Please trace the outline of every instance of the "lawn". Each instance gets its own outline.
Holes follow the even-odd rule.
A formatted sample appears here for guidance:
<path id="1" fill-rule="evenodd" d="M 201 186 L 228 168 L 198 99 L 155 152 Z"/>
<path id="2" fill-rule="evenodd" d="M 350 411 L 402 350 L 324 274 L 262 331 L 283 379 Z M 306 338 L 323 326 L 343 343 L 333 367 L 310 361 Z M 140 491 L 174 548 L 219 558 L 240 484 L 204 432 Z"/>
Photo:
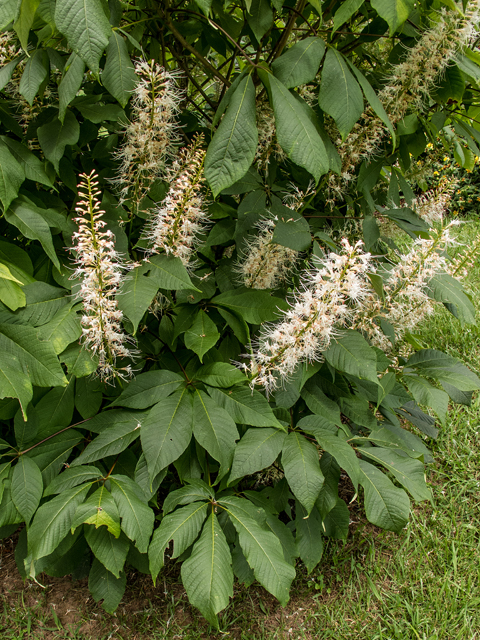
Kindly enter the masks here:
<path id="1" fill-rule="evenodd" d="M 408 526 L 398 535 L 384 532 L 367 523 L 356 506 L 352 505 L 350 533 L 347 542 L 329 541 L 323 561 L 309 577 L 300 566 L 289 605 L 284 609 L 261 587 L 237 588 L 234 599 L 221 618 L 221 632 L 216 632 L 189 606 L 175 566 L 170 567 L 154 588 L 149 577 L 131 573 L 125 597 L 115 616 L 107 615 L 89 596 L 86 580 L 77 582 L 40 576 L 43 587 L 32 582 L 24 586 L 15 568 L 12 540 L 4 540 L 0 552 L 2 608 L 0 612 L 0 629 L 2 640 L 75 638 L 79 640 L 130 640 L 228 638 L 255 640 L 290 638 L 352 640 L 474 640 L 480 636 L 480 402 L 478 394 L 470 407 L 456 406 L 451 408 L 445 426 L 432 446 L 435 462 L 429 467 L 428 478 L 434 493 L 434 505 L 422 504 L 415 508 Z M 460 358 L 478 374 L 480 370 L 480 328 L 462 326 L 444 310 L 440 309 L 418 331 L 425 346 L 440 349 Z M 469 271 L 467 284 L 479 311 L 480 257 Z M 469 221 L 460 228 L 459 239 L 468 246 L 480 232 L 480 222 Z"/>

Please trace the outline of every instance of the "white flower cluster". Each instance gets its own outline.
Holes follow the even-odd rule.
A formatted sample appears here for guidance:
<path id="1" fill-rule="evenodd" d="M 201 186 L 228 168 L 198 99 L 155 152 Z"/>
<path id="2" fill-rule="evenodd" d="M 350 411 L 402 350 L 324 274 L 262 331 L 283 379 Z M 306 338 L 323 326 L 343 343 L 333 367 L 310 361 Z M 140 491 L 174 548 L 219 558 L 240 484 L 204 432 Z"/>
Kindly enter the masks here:
<path id="1" fill-rule="evenodd" d="M 437 187 L 428 191 L 416 198 L 413 204 L 416 212 L 419 216 L 430 224 L 437 222 L 441 223 L 447 210 L 453 194 L 457 181 L 454 179 L 442 179 Z"/>
<path id="2" fill-rule="evenodd" d="M 84 312 L 81 321 L 83 330 L 82 343 L 99 358 L 97 373 L 103 381 L 110 381 L 115 378 L 127 378 L 134 374 L 130 364 L 118 369 L 116 365 L 117 358 L 134 358 L 134 352 L 127 347 L 128 339 L 121 326 L 123 315 L 117 304 L 116 295 L 124 278 L 125 271 L 135 266 L 123 264 L 115 248 L 115 236 L 110 230 L 102 231 L 106 224 L 102 217 L 104 213 L 100 208 L 97 174 L 93 171 L 89 174 L 81 174 L 81 181 L 78 186 L 79 200 L 75 209 L 78 215 L 74 220 L 80 229 L 72 235 L 76 267 L 71 279 L 80 279 L 81 284 L 77 296 L 82 300 Z"/>
<path id="3" fill-rule="evenodd" d="M 252 354 L 250 363 L 242 366 L 252 377 L 252 383 L 262 385 L 269 393 L 293 373 L 299 363 L 315 361 L 321 358 L 322 352 L 328 347 L 333 336 L 337 334 L 340 328 L 348 324 L 352 316 L 352 304 L 360 302 L 369 291 L 366 274 L 373 270 L 370 254 L 362 251 L 360 241 L 353 246 L 344 238 L 342 254 L 331 253 L 323 260 L 317 262 L 315 269 L 306 276 L 304 289 L 296 293 L 290 308 L 285 312 L 282 320 L 275 324 L 265 327 L 259 339 L 256 351 Z"/>
<path id="4" fill-rule="evenodd" d="M 257 225 L 258 233 L 248 241 L 242 260 L 237 264 L 236 269 L 239 274 L 244 285 L 256 289 L 274 289 L 283 282 L 294 267 L 299 257 L 299 252 L 272 242 L 275 228 L 275 219 L 263 219 Z"/>
<path id="5" fill-rule="evenodd" d="M 378 95 L 391 122 L 395 124 L 405 117 L 410 107 L 421 110 L 435 84 L 459 50 L 468 45 L 475 33 L 480 17 L 480 0 L 470 0 L 464 14 L 461 6 L 457 11 L 443 8 L 435 14 L 435 21 L 430 29 L 426 30 L 413 47 L 409 50 L 404 60 L 393 68 L 387 84 Z M 377 151 L 383 138 L 388 135 L 388 129 L 373 111 L 370 106 L 363 115 L 363 124 L 357 123 L 345 141 L 338 140 L 337 150 L 342 158 L 342 177 L 331 176 L 329 187 L 340 196 L 344 186 L 352 177 L 357 164 Z"/>
<path id="6" fill-rule="evenodd" d="M 391 344 L 378 323 L 382 318 L 394 327 L 396 337 L 400 338 L 432 311 L 434 302 L 428 296 L 428 285 L 432 277 L 440 273 L 457 274 L 471 257 L 463 256 L 460 261 L 452 262 L 446 257 L 445 251 L 455 243 L 451 232 L 455 222 L 433 234 L 429 239 L 417 239 L 408 253 L 397 255 L 397 262 L 383 275 L 384 283 L 382 298 L 377 294 L 369 278 L 376 271 L 370 254 L 363 251 L 361 240 L 352 247 L 346 238 L 342 242 L 343 249 L 340 254 L 330 253 L 305 277 L 306 284 L 303 290 L 297 291 L 290 307 L 279 321 L 264 328 L 248 364 L 238 365 L 251 376 L 252 384 L 261 385 L 270 393 L 287 379 L 300 363 L 320 360 L 332 340 L 346 328 L 356 329 L 368 337 L 372 344 L 386 351 L 391 350 Z"/>
<path id="7" fill-rule="evenodd" d="M 268 167 L 270 158 L 272 154 L 280 162 L 286 159 L 286 154 L 277 142 L 276 135 L 276 129 L 274 112 L 267 101 L 261 101 L 257 108 L 257 119 L 258 141 L 257 151 L 255 155 L 254 162 L 259 170 L 263 170 L 268 173 Z"/>
<path id="8" fill-rule="evenodd" d="M 170 183 L 170 188 L 165 198 L 158 206 L 154 208 L 145 235 L 150 245 L 148 250 L 150 254 L 163 252 L 180 258 L 186 267 L 192 268 L 192 255 L 198 243 L 199 236 L 205 228 L 208 218 L 204 210 L 205 205 L 202 188 L 204 182 L 203 169 L 205 151 L 200 147 L 203 143 L 203 136 L 198 136 L 189 147 L 181 150 L 179 156 L 167 170 L 165 180 Z"/>
<path id="9" fill-rule="evenodd" d="M 130 199 L 137 209 L 154 181 L 164 175 L 166 161 L 174 155 L 178 138 L 176 117 L 179 111 L 179 104 L 183 95 L 177 84 L 177 75 L 164 69 L 153 61 L 148 62 L 143 60 L 134 64 L 138 80 L 133 92 L 132 107 L 132 119 L 125 127 L 125 142 L 114 156 L 121 161 L 117 176 L 113 181 L 119 190 L 122 201 Z"/>
<path id="10" fill-rule="evenodd" d="M 417 238 L 407 254 L 397 254 L 397 261 L 384 277 L 384 297 L 382 301 L 372 289 L 359 306 L 352 327 L 365 333 L 374 345 L 385 351 L 390 351 L 393 346 L 375 321 L 383 317 L 394 329 L 397 341 L 408 331 L 412 330 L 416 325 L 433 312 L 435 301 L 428 297 L 428 283 L 436 274 L 443 273 L 453 274 L 454 265 L 446 256 L 447 249 L 455 244 L 451 231 L 456 224 L 455 222 L 435 232 L 427 239 Z"/>
<path id="11" fill-rule="evenodd" d="M 11 61 L 16 57 L 21 54 L 21 50 L 17 39 L 15 33 L 7 31 L 0 34 L 0 66 L 3 66 Z"/>

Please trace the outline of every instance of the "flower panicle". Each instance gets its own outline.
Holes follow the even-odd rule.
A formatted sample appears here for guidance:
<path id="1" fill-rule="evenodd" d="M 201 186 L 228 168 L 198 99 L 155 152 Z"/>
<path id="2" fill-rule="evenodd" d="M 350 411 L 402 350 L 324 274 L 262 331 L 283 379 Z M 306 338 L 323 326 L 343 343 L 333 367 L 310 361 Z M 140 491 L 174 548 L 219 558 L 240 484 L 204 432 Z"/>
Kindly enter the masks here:
<path id="1" fill-rule="evenodd" d="M 81 174 L 78 187 L 79 199 L 75 209 L 77 216 L 74 220 L 78 226 L 78 231 L 73 234 L 73 246 L 71 250 L 75 253 L 75 270 L 71 277 L 80 280 L 80 286 L 77 297 L 83 301 L 82 332 L 81 342 L 99 359 L 97 374 L 103 381 L 110 381 L 116 378 L 128 378 L 134 374 L 130 364 L 121 368 L 116 367 L 117 358 L 133 359 L 136 353 L 127 346 L 130 340 L 121 327 L 123 313 L 118 307 L 116 296 L 124 279 L 125 273 L 136 265 L 125 265 L 115 249 L 115 235 L 109 230 L 104 230 L 106 223 L 103 219 L 104 212 L 101 208 L 99 197 L 101 193 L 98 187 L 98 177 L 93 170 L 90 174 Z"/>
<path id="2" fill-rule="evenodd" d="M 179 112 L 183 93 L 178 84 L 179 74 L 165 69 L 153 61 L 140 60 L 135 63 L 135 72 L 137 76 L 137 83 L 133 91 L 132 102 L 132 117 L 124 129 L 125 140 L 120 149 L 116 152 L 115 157 L 120 163 L 117 175 L 113 182 L 117 187 L 122 201 L 131 200 L 137 208 L 155 180 L 164 176 L 167 162 L 174 157 L 178 142 L 178 126 L 176 118 Z"/>
<path id="3" fill-rule="evenodd" d="M 203 135 L 198 135 L 189 146 L 181 150 L 179 156 L 167 170 L 166 179 L 171 185 L 163 201 L 153 209 L 150 220 L 147 224 L 145 235 L 149 243 L 148 254 L 153 254 L 161 252 L 180 258 L 185 266 L 192 269 L 193 263 L 192 258 L 200 237 L 205 230 L 209 220 L 205 207 L 203 164 L 204 166 L 205 151 L 202 147 L 204 140 Z"/>
<path id="4" fill-rule="evenodd" d="M 303 289 L 295 291 L 289 310 L 283 312 L 283 318 L 277 322 L 265 327 L 247 364 L 239 365 L 252 377 L 252 384 L 262 385 L 269 394 L 289 377 L 295 370 L 299 363 L 319 360 L 335 335 L 347 324 L 352 315 L 351 306 L 363 298 L 368 293 L 367 273 L 374 270 L 370 254 L 363 251 L 361 240 L 352 246 L 346 238 L 342 241 L 343 249 L 340 254 L 331 253 L 322 260 L 316 260 L 312 271 L 305 277 Z"/>
<path id="5" fill-rule="evenodd" d="M 294 268 L 300 254 L 296 251 L 278 244 L 273 241 L 275 226 L 275 219 L 262 219 L 256 225 L 258 233 L 247 241 L 246 248 L 240 261 L 236 264 L 235 269 L 239 275 L 242 283 L 249 288 L 260 289 L 273 289 L 283 283 Z"/>

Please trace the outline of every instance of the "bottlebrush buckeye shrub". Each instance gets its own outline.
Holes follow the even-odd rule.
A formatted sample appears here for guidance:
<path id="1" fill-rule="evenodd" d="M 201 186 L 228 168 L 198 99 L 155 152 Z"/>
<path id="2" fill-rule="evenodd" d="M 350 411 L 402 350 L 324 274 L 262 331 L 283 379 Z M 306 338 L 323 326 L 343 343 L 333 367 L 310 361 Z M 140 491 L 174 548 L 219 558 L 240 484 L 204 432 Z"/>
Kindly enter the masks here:
<path id="1" fill-rule="evenodd" d="M 430 499 L 424 467 L 431 459 L 425 440 L 436 437 L 435 417 L 444 425 L 449 401 L 469 404 L 480 379 L 458 360 L 433 348 L 421 348 L 411 330 L 440 303 L 465 324 L 475 323 L 473 304 L 459 281 L 479 247 L 466 247 L 451 258 L 456 235 L 443 210 L 449 198 L 435 200 L 435 217 L 425 215 L 421 190 L 432 156 L 426 143 L 453 149 L 458 162 L 468 168 L 479 154 L 478 103 L 479 55 L 474 46 L 480 2 L 374 0 L 370 3 L 283 1 L 136 3 L 66 0 L 35 3 L 4 0 L 0 9 L 0 351 L 0 532 L 4 536 L 21 529 L 16 555 L 21 575 L 35 580 L 38 574 L 88 576 L 91 594 L 113 612 L 123 596 L 128 564 L 157 578 L 166 562 L 181 562 L 181 576 L 190 600 L 213 625 L 231 597 L 234 578 L 248 585 L 257 580 L 283 604 L 287 602 L 296 564 L 302 561 L 310 572 L 321 562 L 324 537 L 346 538 L 349 509 L 337 490 L 342 469 L 347 474 L 370 522 L 396 532 L 407 524 L 411 502 Z M 382 231 L 377 219 L 388 219 L 413 238 L 410 250 L 402 252 Z"/>

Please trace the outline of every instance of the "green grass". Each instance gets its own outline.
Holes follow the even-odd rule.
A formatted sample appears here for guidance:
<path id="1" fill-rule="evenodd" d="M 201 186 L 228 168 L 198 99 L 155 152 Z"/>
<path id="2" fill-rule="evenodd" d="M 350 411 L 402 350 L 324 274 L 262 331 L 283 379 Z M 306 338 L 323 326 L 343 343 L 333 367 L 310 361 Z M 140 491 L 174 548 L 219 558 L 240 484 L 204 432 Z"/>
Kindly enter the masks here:
<path id="1" fill-rule="evenodd" d="M 50 579 L 46 589 L 33 585 L 22 590 L 21 582 L 3 584 L 3 614 L 0 608 L 0 629 L 2 640 L 65 638 L 107 640 L 234 638 L 241 640 L 269 640 L 285 638 L 353 640 L 476 640 L 480 636 L 480 402 L 478 396 L 470 407 L 456 406 L 451 408 L 446 424 L 432 448 L 435 460 L 427 472 L 434 494 L 434 503 L 415 506 L 409 525 L 400 535 L 379 531 L 366 522 L 360 512 L 352 511 L 352 520 L 358 521 L 346 543 L 328 542 L 322 564 L 308 577 L 302 567 L 293 586 L 291 603 L 284 610 L 261 588 L 237 589 L 234 600 L 221 617 L 221 632 L 216 632 L 189 606 L 175 569 L 154 589 L 146 576 L 129 576 L 129 588 L 116 616 L 109 616 L 89 599 L 85 580 L 77 587 Z M 417 330 L 426 346 L 443 350 L 463 360 L 480 374 L 480 330 L 475 327 L 462 327 L 446 310 L 441 309 Z M 479 311 L 480 257 L 469 273 L 467 282 Z M 480 223 L 469 222 L 460 229 L 461 238 L 467 245 L 480 231 Z M 69 612 L 67 606 L 75 607 L 76 613 Z"/>

